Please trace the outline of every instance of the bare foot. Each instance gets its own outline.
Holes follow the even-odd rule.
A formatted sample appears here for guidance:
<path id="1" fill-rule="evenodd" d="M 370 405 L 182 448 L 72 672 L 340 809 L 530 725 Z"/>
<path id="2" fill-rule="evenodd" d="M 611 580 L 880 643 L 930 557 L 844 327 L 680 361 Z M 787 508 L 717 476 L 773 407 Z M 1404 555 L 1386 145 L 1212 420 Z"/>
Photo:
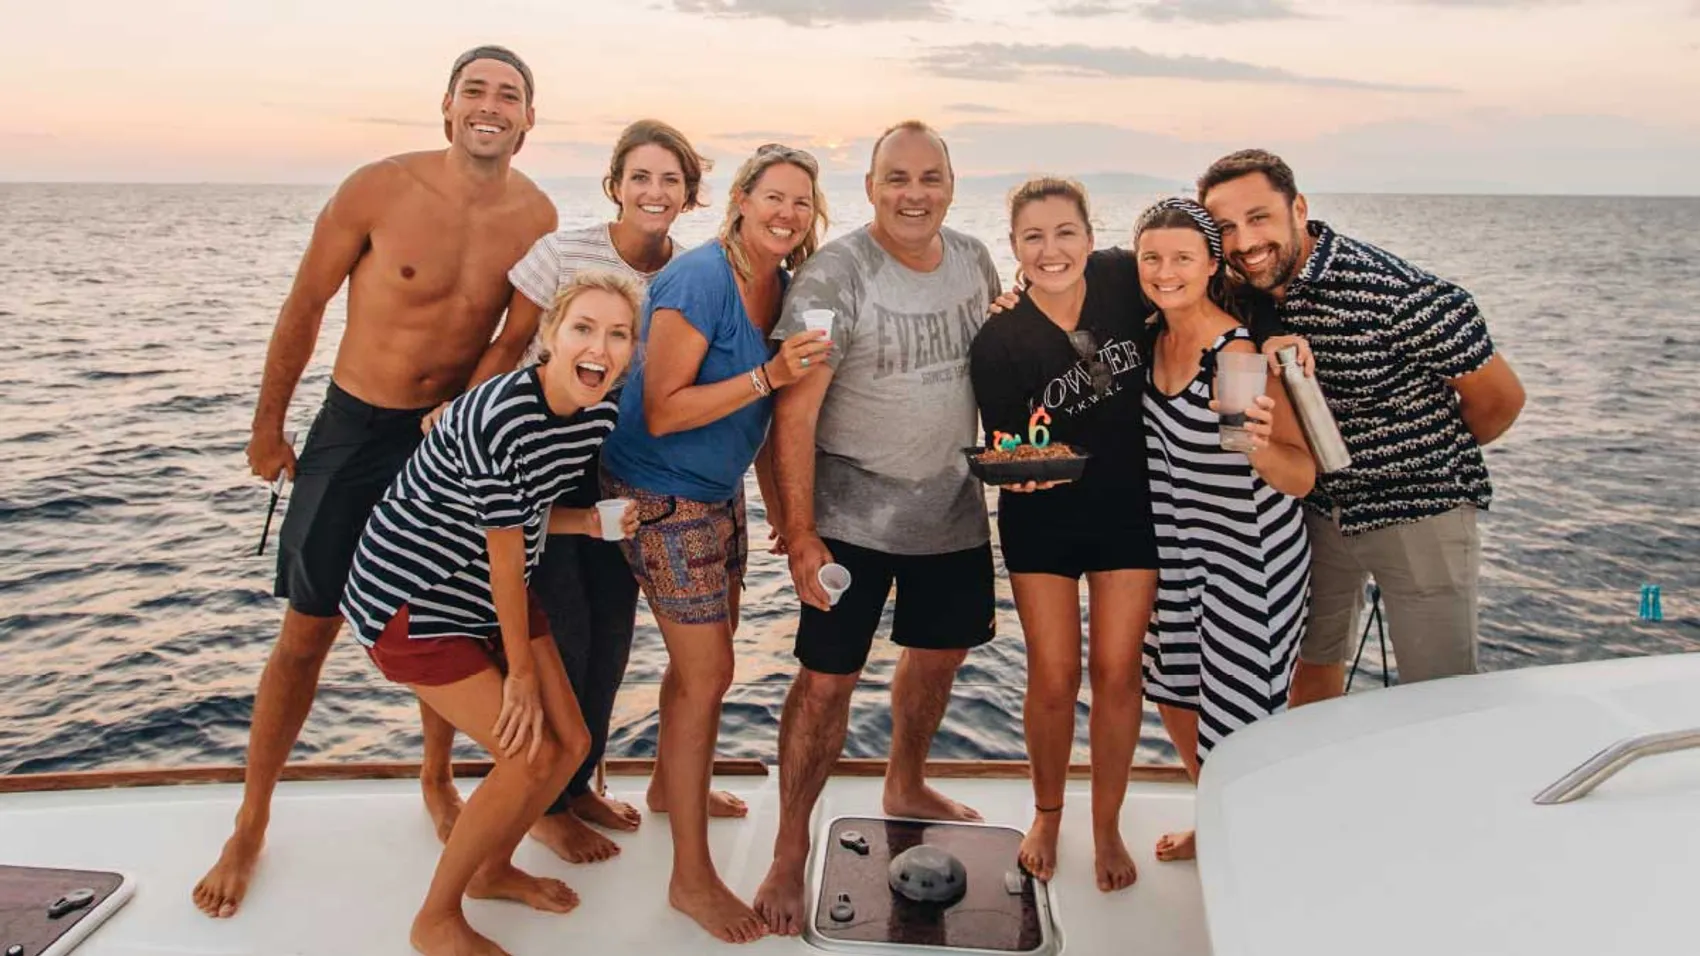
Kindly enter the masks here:
<path id="1" fill-rule="evenodd" d="M 435 782 L 428 782 L 422 778 L 421 783 L 424 801 L 440 842 L 446 844 L 454 826 L 463 808 L 463 804 L 459 793 L 451 778 Z"/>
<path id="2" fill-rule="evenodd" d="M 263 826 L 253 835 L 240 828 L 229 837 L 224 845 L 219 859 L 193 889 L 192 897 L 197 908 L 213 918 L 229 918 L 235 914 L 244 897 L 263 844 Z"/>
<path id="3" fill-rule="evenodd" d="M 497 866 L 487 865 L 475 873 L 466 890 L 466 896 L 476 899 L 498 899 L 515 901 L 545 912 L 567 913 L 580 903 L 577 894 L 559 880 L 532 876 L 506 863 Z"/>
<path id="4" fill-rule="evenodd" d="M 507 952 L 490 940 L 478 934 L 466 921 L 463 914 L 457 912 L 446 916 L 428 919 L 423 912 L 414 919 L 410 933 L 410 942 L 416 951 L 427 956 L 510 956 Z"/>
<path id="5" fill-rule="evenodd" d="M 1137 870 L 1118 829 L 1113 829 L 1108 832 L 1095 833 L 1095 868 L 1098 888 L 1104 892 L 1113 892 L 1133 885 L 1137 879 Z"/>
<path id="6" fill-rule="evenodd" d="M 1156 856 L 1159 861 L 1167 862 L 1196 859 L 1195 831 L 1189 830 L 1182 832 L 1167 834 L 1159 838 L 1156 845 Z"/>
<path id="7" fill-rule="evenodd" d="M 772 933 L 783 936 L 797 936 L 802 932 L 806 913 L 805 894 L 805 875 L 807 854 L 806 847 L 802 855 L 794 858 L 782 858 L 777 855 L 755 897 L 754 909 Z"/>
<path id="8" fill-rule="evenodd" d="M 566 861 L 579 864 L 605 861 L 619 854 L 620 846 L 591 828 L 571 811 L 544 815 L 530 829 L 529 834 Z"/>
<path id="9" fill-rule="evenodd" d="M 744 801 L 728 791 L 720 790 L 710 790 L 707 799 L 708 815 L 712 818 L 741 818 L 747 816 L 748 808 Z M 652 786 L 646 796 L 646 802 L 652 813 L 667 813 L 665 798 L 659 787 Z"/>
<path id="10" fill-rule="evenodd" d="M 1042 882 L 1049 882 L 1055 871 L 1062 810 L 1058 809 L 1050 811 L 1038 811 L 1030 828 L 1020 845 L 1018 853 L 1018 861 L 1031 875 Z"/>
<path id="11" fill-rule="evenodd" d="M 570 801 L 571 811 L 584 822 L 607 829 L 625 832 L 638 830 L 643 818 L 637 808 L 626 802 L 611 799 L 601 794 L 588 792 Z"/>
<path id="12" fill-rule="evenodd" d="M 739 943 L 752 942 L 765 935 L 766 927 L 761 917 L 733 894 L 716 875 L 712 881 L 699 887 L 682 887 L 676 877 L 669 886 L 669 904 L 689 916 L 713 936 L 725 942 Z"/>
<path id="13" fill-rule="evenodd" d="M 979 812 L 945 796 L 929 786 L 923 785 L 918 792 L 907 794 L 897 794 L 888 787 L 883 797 L 883 810 L 889 816 L 904 817 L 913 819 L 973 822 L 981 822 L 983 818 Z"/>

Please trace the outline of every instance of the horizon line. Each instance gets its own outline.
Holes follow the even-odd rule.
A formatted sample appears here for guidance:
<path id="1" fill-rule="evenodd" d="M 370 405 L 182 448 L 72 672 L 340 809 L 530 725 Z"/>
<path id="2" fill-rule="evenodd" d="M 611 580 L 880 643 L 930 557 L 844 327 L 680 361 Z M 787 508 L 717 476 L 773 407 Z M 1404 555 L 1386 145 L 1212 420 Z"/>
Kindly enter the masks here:
<path id="1" fill-rule="evenodd" d="M 1366 189 L 1362 188 L 1300 190 L 1307 195 L 1353 196 L 1487 197 L 1508 198 L 1700 199 L 1700 191 L 1655 193 L 1639 192 L 1587 192 L 1508 190 L 1485 186 L 1477 189 L 1455 187 Z M 246 187 L 334 189 L 340 181 L 285 181 L 188 179 L 178 180 L 98 180 L 92 179 L 58 180 L 12 179 L 0 177 L 0 187 L 44 186 L 137 187 Z M 1182 181 L 1145 173 L 1113 171 L 1076 174 L 1070 178 L 1084 180 L 1103 177 L 1134 177 L 1183 185 Z M 536 184 L 584 181 L 599 182 L 601 177 L 595 173 L 532 177 Z M 1001 173 L 978 173 L 958 177 L 959 181 L 986 180 L 1031 175 L 1026 172 L 1012 171 Z M 822 178 L 861 178 L 859 173 L 823 173 Z"/>

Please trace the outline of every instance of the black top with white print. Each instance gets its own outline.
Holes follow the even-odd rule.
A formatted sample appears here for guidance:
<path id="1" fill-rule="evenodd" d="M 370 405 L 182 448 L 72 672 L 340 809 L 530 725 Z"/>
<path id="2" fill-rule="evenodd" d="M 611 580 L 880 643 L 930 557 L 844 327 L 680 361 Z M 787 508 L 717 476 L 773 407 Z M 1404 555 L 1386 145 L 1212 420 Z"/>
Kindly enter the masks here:
<path id="1" fill-rule="evenodd" d="M 1352 466 L 1340 472 L 1321 476 L 1307 504 L 1327 514 L 1337 507 L 1342 532 L 1352 534 L 1417 520 L 1469 504 L 1486 509 L 1491 501 L 1491 487 L 1482 452 L 1461 417 L 1458 396 L 1447 382 L 1483 368 L 1496 352 L 1485 323 L 1469 293 L 1377 247 L 1338 234 L 1321 221 L 1308 224 L 1317 245 L 1300 272 L 1289 284 L 1278 317 L 1286 330 L 1305 337 L 1316 356 L 1316 376 L 1352 457 Z"/>
<path id="2" fill-rule="evenodd" d="M 987 444 L 997 430 L 1029 440 L 1029 419 L 1041 406 L 1050 415 L 1049 441 L 1067 444 L 1092 456 L 1080 480 L 1038 492 L 1001 496 L 1000 521 L 1031 522 L 1070 532 L 1149 526 L 1146 467 L 1141 424 L 1147 303 L 1140 290 L 1133 255 L 1124 249 L 1093 251 L 1085 267 L 1086 293 L 1076 331 L 1091 337 L 1077 344 L 1024 294 L 1014 308 L 989 318 L 970 346 L 970 372 Z"/>

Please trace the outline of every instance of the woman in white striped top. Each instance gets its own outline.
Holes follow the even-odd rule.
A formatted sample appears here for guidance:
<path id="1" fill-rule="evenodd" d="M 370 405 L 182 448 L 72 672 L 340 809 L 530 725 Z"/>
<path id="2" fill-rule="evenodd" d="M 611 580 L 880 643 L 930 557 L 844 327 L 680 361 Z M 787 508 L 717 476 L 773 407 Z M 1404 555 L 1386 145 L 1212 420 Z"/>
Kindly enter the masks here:
<path id="1" fill-rule="evenodd" d="M 1272 377 L 1246 418 L 1254 449 L 1245 453 L 1222 449 L 1214 393 L 1216 357 L 1226 352 L 1256 353 L 1249 331 L 1225 309 L 1220 235 L 1206 210 L 1190 200 L 1170 198 L 1145 211 L 1135 229 L 1136 254 L 1142 288 L 1158 311 L 1144 418 L 1152 514 L 1158 546 L 1159 586 L 1156 610 L 1145 639 L 1145 694 L 1156 702 L 1171 740 L 1194 780 L 1211 747 L 1234 730 L 1283 709 L 1309 601 L 1309 552 L 1299 500 L 1315 482 L 1315 465 L 1278 379 Z M 1162 836 L 1155 851 L 1161 861 L 1195 856 L 1193 831 Z"/>
<path id="2" fill-rule="evenodd" d="M 530 834 L 570 863 L 608 860 L 620 852 L 619 845 L 591 826 L 618 831 L 636 830 L 643 818 L 634 805 L 609 797 L 593 784 L 594 770 L 604 754 L 614 702 L 626 671 L 634 632 L 639 587 L 618 544 L 595 535 L 551 533 L 532 587 L 547 618 L 591 735 L 591 750 L 558 798 L 533 828 Z M 522 350 L 531 361 L 541 345 L 535 334 L 540 315 L 552 304 L 560 287 L 584 270 L 606 270 L 627 275 L 644 288 L 670 262 L 679 247 L 669 231 L 679 215 L 704 206 L 703 176 L 712 166 L 679 130 L 657 119 L 642 119 L 629 124 L 614 142 L 603 184 L 604 196 L 617 207 L 614 220 L 587 226 L 574 225 L 542 236 L 507 273 L 514 290 L 505 325 L 472 379 L 473 385 L 510 369 Z M 430 732 L 431 720 L 427 717 L 424 767 L 426 803 L 441 832 L 450 830 L 460 802 L 449 775 L 452 734 Z M 599 499 L 599 454 L 588 463 L 586 478 L 559 503 L 588 509 Z M 710 795 L 711 811 L 724 816 L 743 814 L 741 802 L 718 790 Z M 652 810 L 666 809 L 652 786 L 649 803 Z M 618 403 L 617 389 L 608 400 Z"/>
<path id="3" fill-rule="evenodd" d="M 541 364 L 495 377 L 454 400 L 372 513 L 357 549 L 340 609 L 382 673 L 412 689 L 422 703 L 491 752 L 496 764 L 456 820 L 410 935 L 420 953 L 496 952 L 495 945 L 472 930 L 462 910 L 462 897 L 513 899 L 544 911 L 567 912 L 579 901 L 563 883 L 522 873 L 510 861 L 517 844 L 578 768 L 589 747 L 589 734 L 541 610 L 526 588 L 548 532 L 585 533 L 595 512 L 555 507 L 555 501 L 585 479 L 588 462 L 617 421 L 618 408 L 605 397 L 632 359 L 639 290 L 625 275 L 582 272 L 563 288 L 542 327 L 546 351 Z M 636 520 L 628 508 L 627 531 Z"/>

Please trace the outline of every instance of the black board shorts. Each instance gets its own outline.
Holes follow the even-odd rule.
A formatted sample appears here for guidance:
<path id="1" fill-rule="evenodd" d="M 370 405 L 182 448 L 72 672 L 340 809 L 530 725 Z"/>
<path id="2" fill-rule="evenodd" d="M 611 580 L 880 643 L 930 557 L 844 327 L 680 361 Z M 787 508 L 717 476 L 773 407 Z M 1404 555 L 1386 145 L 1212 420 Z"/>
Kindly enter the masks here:
<path id="1" fill-rule="evenodd" d="M 803 666 L 817 673 L 843 675 L 858 673 L 865 664 L 891 592 L 897 587 L 891 640 L 902 647 L 929 650 L 967 650 L 989 642 L 995 634 L 994 564 L 990 543 L 957 552 L 929 555 L 898 555 L 866 548 L 829 538 L 824 540 L 835 561 L 851 572 L 851 585 L 830 612 L 803 605 L 793 654 Z"/>
<path id="2" fill-rule="evenodd" d="M 371 512 L 422 441 L 421 421 L 431 408 L 399 410 L 375 407 L 345 392 L 332 381 L 300 454 L 278 542 L 278 566 L 273 595 L 287 599 L 292 610 L 315 617 L 336 617 L 356 547 Z"/>

